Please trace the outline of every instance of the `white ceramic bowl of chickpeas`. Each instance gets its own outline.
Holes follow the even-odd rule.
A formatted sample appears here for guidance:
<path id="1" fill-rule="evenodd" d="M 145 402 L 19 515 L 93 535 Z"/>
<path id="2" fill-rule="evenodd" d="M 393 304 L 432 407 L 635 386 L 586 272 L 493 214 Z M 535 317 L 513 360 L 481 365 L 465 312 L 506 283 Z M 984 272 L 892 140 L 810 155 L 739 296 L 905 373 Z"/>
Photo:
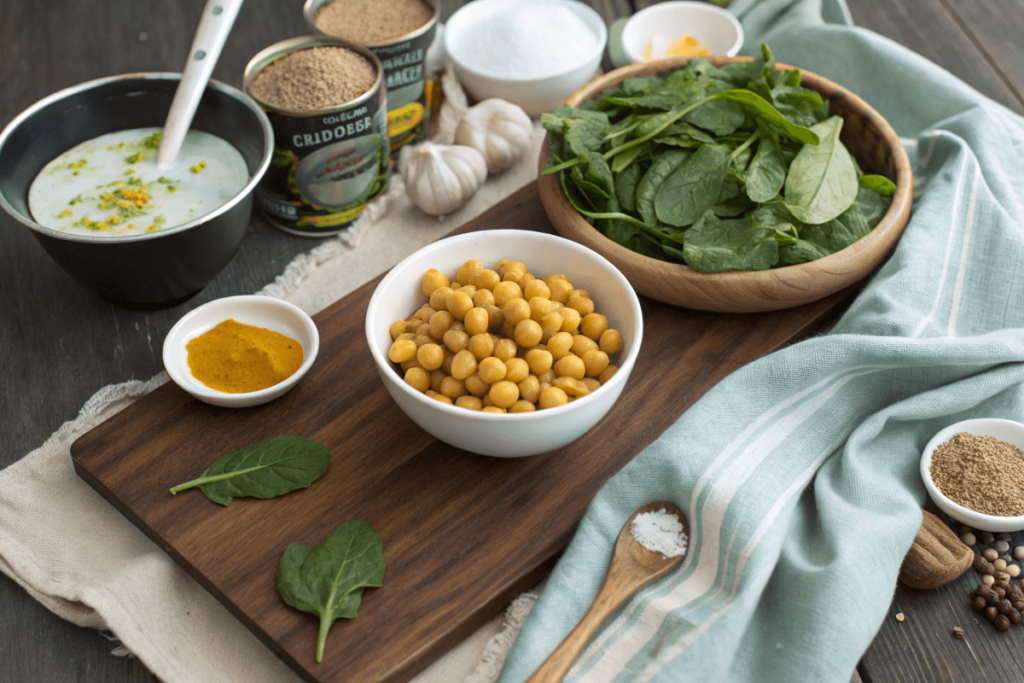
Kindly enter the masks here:
<path id="1" fill-rule="evenodd" d="M 499 457 L 520 457 L 555 451 L 583 435 L 607 414 L 622 392 L 639 352 L 643 328 L 640 303 L 630 284 L 616 267 L 591 249 L 554 235 L 521 230 L 491 230 L 445 238 L 418 251 L 394 267 L 375 289 L 366 317 L 366 337 L 380 376 L 393 399 L 412 420 L 439 440 L 473 453 Z"/>

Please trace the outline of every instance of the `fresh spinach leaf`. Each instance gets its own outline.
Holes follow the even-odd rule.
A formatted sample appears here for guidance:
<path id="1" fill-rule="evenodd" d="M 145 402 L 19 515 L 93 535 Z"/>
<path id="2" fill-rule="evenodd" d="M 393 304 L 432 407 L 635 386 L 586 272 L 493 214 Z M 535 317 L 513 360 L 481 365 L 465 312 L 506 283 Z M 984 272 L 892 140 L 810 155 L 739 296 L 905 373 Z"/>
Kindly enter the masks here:
<path id="1" fill-rule="evenodd" d="M 787 207 L 801 221 L 808 224 L 822 224 L 842 214 L 856 199 L 858 188 L 856 165 L 849 153 L 839 139 L 843 121 L 840 117 L 835 116 L 811 129 L 820 137 L 820 143 L 816 145 L 805 145 L 793 161 L 785 182 L 785 195 Z"/>
<path id="2" fill-rule="evenodd" d="M 682 150 L 668 150 L 656 159 L 637 185 L 635 203 L 636 209 L 646 224 L 653 225 L 656 221 L 655 198 L 658 190 L 664 181 L 685 161 L 690 157 L 690 153 Z M 627 205 L 623 201 L 623 206 Z"/>
<path id="3" fill-rule="evenodd" d="M 871 227 L 857 204 L 853 204 L 838 217 L 820 225 L 806 225 L 801 228 L 798 242 L 790 247 L 780 248 L 780 261 L 789 264 L 805 262 L 797 259 L 814 260 L 834 253 L 851 245 L 869 233 Z"/>
<path id="4" fill-rule="evenodd" d="M 720 136 L 729 135 L 738 129 L 745 122 L 745 116 L 742 110 L 726 101 L 712 100 L 702 104 L 684 117 L 684 121 Z"/>
<path id="5" fill-rule="evenodd" d="M 884 196 L 873 190 L 864 187 L 860 187 L 857 194 L 856 203 L 869 225 L 873 227 L 879 222 L 888 210 L 892 199 L 891 197 Z"/>
<path id="6" fill-rule="evenodd" d="M 709 210 L 686 233 L 686 238 L 683 248 L 684 260 L 688 266 L 700 272 L 709 272 L 766 270 L 777 263 L 779 247 L 772 229 L 753 226 L 749 218 L 720 220 Z"/>
<path id="7" fill-rule="evenodd" d="M 639 158 L 644 155 L 649 153 L 653 145 L 651 142 L 623 151 L 612 158 L 611 169 L 612 173 L 620 173 L 629 167 Z"/>
<path id="8" fill-rule="evenodd" d="M 286 549 L 279 566 L 277 578 L 278 592 L 286 603 L 297 609 L 319 615 L 320 621 L 316 652 L 316 662 L 322 661 L 327 634 L 336 618 L 356 618 L 363 588 L 382 586 L 385 570 L 382 541 L 371 525 L 360 519 L 338 526 L 326 540 L 314 549 L 295 542 Z"/>
<path id="9" fill-rule="evenodd" d="M 811 129 L 796 125 L 788 120 L 774 107 L 769 102 L 752 92 L 739 89 L 716 93 L 712 97 L 733 104 L 766 123 L 776 126 L 783 134 L 806 145 L 816 145 L 819 141 L 818 135 Z"/>
<path id="10" fill-rule="evenodd" d="M 615 186 L 617 199 L 622 208 L 629 211 L 634 211 L 636 208 L 636 198 L 637 186 L 640 180 L 641 174 L 641 168 L 639 164 L 633 164 L 626 168 L 616 176 Z"/>
<path id="11" fill-rule="evenodd" d="M 779 148 L 776 142 L 769 138 L 760 140 L 757 152 L 746 173 L 745 184 L 746 193 L 751 200 L 761 203 L 769 201 L 777 196 L 783 187 L 786 178 L 787 168 Z"/>
<path id="12" fill-rule="evenodd" d="M 681 227 L 694 223 L 715 203 L 728 172 L 731 159 L 731 150 L 726 146 L 714 144 L 701 146 L 696 152 L 682 163 L 657 189 L 654 203 L 655 213 L 658 219 L 670 225 Z"/>
<path id="13" fill-rule="evenodd" d="M 178 485 L 170 489 L 171 494 L 199 486 L 211 501 L 226 506 L 236 497 L 272 498 L 311 485 L 328 467 L 330 460 L 328 449 L 308 439 L 286 435 L 256 443 L 222 457 L 205 470 L 199 478 Z"/>
<path id="14" fill-rule="evenodd" d="M 896 187 L 895 183 L 885 176 L 870 174 L 862 174 L 859 179 L 860 187 L 874 191 L 883 196 L 890 196 L 894 195 L 896 191 Z"/>

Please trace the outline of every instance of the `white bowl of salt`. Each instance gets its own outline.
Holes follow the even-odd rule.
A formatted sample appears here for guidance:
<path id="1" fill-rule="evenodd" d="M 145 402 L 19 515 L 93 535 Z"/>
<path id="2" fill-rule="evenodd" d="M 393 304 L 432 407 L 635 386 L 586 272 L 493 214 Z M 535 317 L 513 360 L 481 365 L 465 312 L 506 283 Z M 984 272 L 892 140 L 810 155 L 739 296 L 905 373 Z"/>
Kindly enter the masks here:
<path id="1" fill-rule="evenodd" d="M 444 33 L 445 47 L 458 77 L 470 96 L 477 100 L 497 97 L 519 105 L 532 117 L 557 109 L 565 100 L 595 76 L 607 41 L 607 29 L 601 16 L 590 7 L 576 0 L 477 0 L 462 6 L 447 22 Z"/>

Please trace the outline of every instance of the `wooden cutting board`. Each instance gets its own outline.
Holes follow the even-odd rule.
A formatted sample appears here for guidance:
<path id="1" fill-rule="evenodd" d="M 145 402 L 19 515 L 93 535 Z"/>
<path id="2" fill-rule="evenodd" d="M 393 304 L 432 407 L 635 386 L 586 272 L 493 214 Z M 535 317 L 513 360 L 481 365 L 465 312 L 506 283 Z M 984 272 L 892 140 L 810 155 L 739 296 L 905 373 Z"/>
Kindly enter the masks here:
<path id="1" fill-rule="evenodd" d="M 643 299 L 645 334 L 639 358 L 619 402 L 595 429 L 560 451 L 525 459 L 497 459 L 473 455 L 437 441 L 410 421 L 391 400 L 377 374 L 363 333 L 364 314 L 379 277 L 315 316 L 322 343 L 316 364 L 295 389 L 276 401 L 252 409 L 220 409 L 199 402 L 170 382 L 79 438 L 70 448 L 76 471 L 171 556 L 306 681 L 406 682 L 485 622 L 550 570 L 599 487 L 669 426 L 704 393 L 733 370 L 817 328 L 841 309 L 851 290 L 797 309 L 761 315 L 725 315 L 688 311 Z M 279 561 L 288 543 L 319 544 L 336 526 L 356 518 L 368 521 L 382 536 L 387 567 L 383 588 L 366 590 L 357 619 L 336 621 L 328 636 L 323 663 L 314 661 L 318 622 L 314 616 L 289 608 L 277 594 L 275 580 Z M 302 435 L 329 447 L 333 459 L 326 473 L 309 488 L 272 500 L 236 499 L 228 508 L 213 504 L 198 489 L 171 496 L 168 487 L 195 477 L 221 455 L 281 434 Z M 551 231 L 533 183 L 459 230 L 515 228 Z"/>

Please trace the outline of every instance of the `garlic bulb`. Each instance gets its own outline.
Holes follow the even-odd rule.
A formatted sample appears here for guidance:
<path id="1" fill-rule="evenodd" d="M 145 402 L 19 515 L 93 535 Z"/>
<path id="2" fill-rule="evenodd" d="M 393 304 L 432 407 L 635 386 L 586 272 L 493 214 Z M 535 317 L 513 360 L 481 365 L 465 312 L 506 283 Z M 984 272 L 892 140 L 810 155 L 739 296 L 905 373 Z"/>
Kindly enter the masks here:
<path id="1" fill-rule="evenodd" d="M 487 177 L 487 165 L 482 154 L 471 147 L 439 145 L 428 142 L 419 145 L 403 147 L 399 165 L 409 199 L 419 208 L 426 213 L 437 216 L 447 214 L 459 208 L 475 194 Z"/>
<path id="2" fill-rule="evenodd" d="M 456 144 L 472 147 L 483 154 L 487 162 L 488 169 L 491 174 L 501 173 L 512 165 L 529 150 L 533 131 L 530 117 L 519 106 L 497 98 L 491 98 L 483 101 L 465 112 L 456 131 L 455 140 Z"/>

